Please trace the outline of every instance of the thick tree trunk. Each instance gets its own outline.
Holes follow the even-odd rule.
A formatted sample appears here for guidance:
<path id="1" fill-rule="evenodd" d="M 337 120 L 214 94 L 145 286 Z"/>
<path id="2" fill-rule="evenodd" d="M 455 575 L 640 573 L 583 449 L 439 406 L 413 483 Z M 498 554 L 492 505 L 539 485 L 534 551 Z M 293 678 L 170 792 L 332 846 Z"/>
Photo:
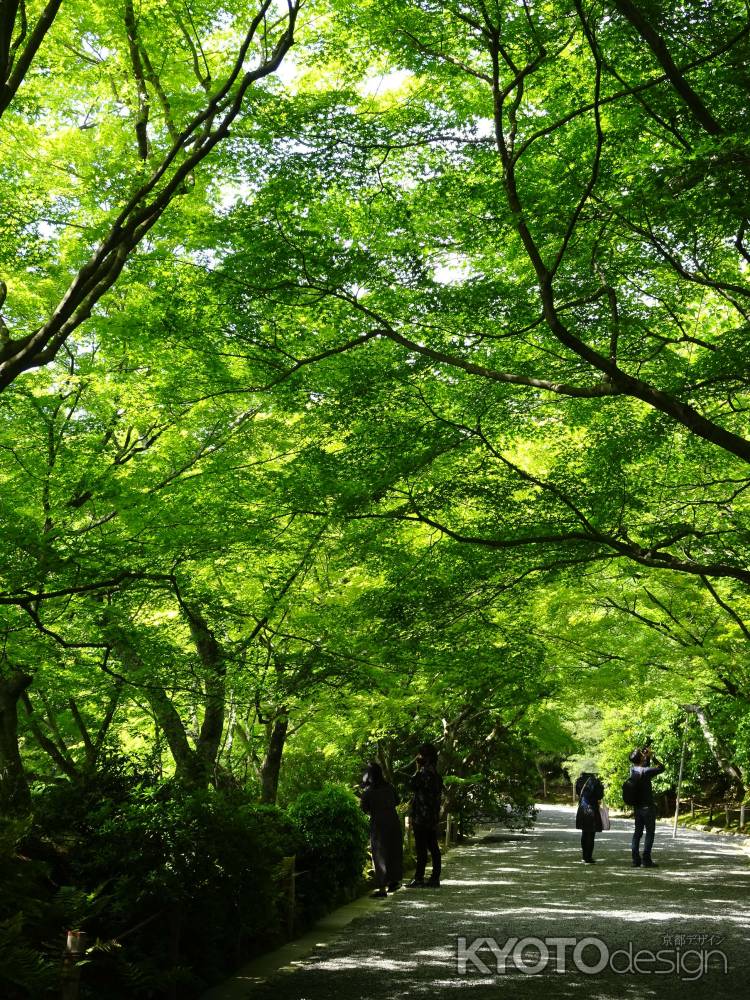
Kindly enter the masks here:
<path id="1" fill-rule="evenodd" d="M 191 608 L 189 619 L 192 636 L 204 670 L 204 691 L 205 695 L 203 719 L 198 738 L 196 747 L 207 782 L 214 779 L 217 760 L 224 730 L 226 710 L 226 665 L 222 648 L 200 615 Z"/>
<path id="2" fill-rule="evenodd" d="M 289 725 L 289 717 L 284 713 L 277 716 L 269 726 L 270 730 L 269 740 L 265 756 L 260 770 L 261 784 L 261 802 L 275 804 L 277 797 L 281 763 Z"/>
<path id="3" fill-rule="evenodd" d="M 30 793 L 18 745 L 18 703 L 23 693 L 29 686 L 32 680 L 31 676 L 20 670 L 16 670 L 0 679 L 0 813 L 22 814 L 30 810 L 31 802 Z"/>
<path id="4" fill-rule="evenodd" d="M 148 702 L 164 735 L 175 764 L 175 780 L 188 787 L 206 788 L 209 776 L 195 750 L 191 747 L 181 718 L 171 700 L 163 689 L 154 687 L 147 691 Z"/>
<path id="5" fill-rule="evenodd" d="M 175 777 L 177 781 L 188 786 L 205 787 L 208 779 L 202 773 L 201 763 L 190 744 L 183 724 L 178 712 L 164 689 L 156 684 L 144 682 L 143 689 L 157 724 L 163 733 L 175 764 Z M 118 630 L 108 629 L 107 635 L 114 651 L 122 664 L 131 675 L 140 675 L 145 678 L 147 673 L 144 663 L 128 638 Z"/>
<path id="6" fill-rule="evenodd" d="M 203 720 L 199 730 L 194 733 L 195 747 L 191 745 L 186 728 L 177 709 L 164 688 L 154 683 L 143 683 L 144 693 L 154 714 L 155 721 L 162 731 L 175 763 L 175 779 L 190 787 L 203 788 L 214 781 L 219 750 L 224 729 L 226 706 L 226 663 L 224 651 L 199 611 L 183 599 L 175 580 L 174 585 L 176 597 L 189 626 L 191 635 L 201 664 L 203 681 Z M 105 623 L 106 634 L 119 659 L 131 675 L 147 678 L 149 672 L 130 639 L 120 628 Z"/>
<path id="7" fill-rule="evenodd" d="M 203 721 L 196 739 L 196 754 L 198 766 L 203 776 L 202 780 L 204 785 L 215 781 L 217 762 L 223 734 L 226 712 L 226 661 L 223 649 L 200 612 L 193 604 L 188 604 L 181 594 L 175 581 L 175 592 L 181 608 L 188 622 L 192 638 L 202 666 L 204 685 Z"/>

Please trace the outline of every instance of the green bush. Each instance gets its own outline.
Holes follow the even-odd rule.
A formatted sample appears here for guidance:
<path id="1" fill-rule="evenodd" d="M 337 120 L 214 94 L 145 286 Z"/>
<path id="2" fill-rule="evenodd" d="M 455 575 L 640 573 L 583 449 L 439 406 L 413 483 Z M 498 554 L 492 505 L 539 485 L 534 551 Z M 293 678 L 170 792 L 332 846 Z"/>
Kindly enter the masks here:
<path id="1" fill-rule="evenodd" d="M 67 831 L 81 835 L 90 827 L 92 817 L 96 816 L 98 807 L 103 801 L 114 802 L 126 802 L 140 790 L 156 787 L 158 783 L 155 774 L 143 766 L 143 762 L 132 756 L 116 753 L 108 753 L 100 758 L 97 768 L 82 772 L 80 779 L 74 782 L 62 778 L 50 783 L 32 786 L 33 794 L 33 812 L 36 830 L 44 836 L 46 832 L 53 833 L 58 840 L 61 832 Z"/>
<path id="2" fill-rule="evenodd" d="M 82 974 L 82 997 L 134 998 L 168 996 L 193 997 L 238 966 L 246 957 L 281 940 L 288 921 L 288 884 L 280 875 L 281 858 L 297 854 L 298 915 L 307 923 L 353 892 L 361 880 L 366 854 L 368 824 L 354 796 L 339 786 L 303 793 L 288 811 L 255 803 L 244 792 L 188 792 L 173 783 L 155 785 L 116 762 L 110 774 L 91 775 L 91 782 L 50 786 L 36 794 L 37 813 L 34 831 L 14 830 L 0 853 L 0 995 L 22 1000 L 55 995 L 59 987 L 59 955 L 66 926 L 88 931 L 90 949 Z"/>
<path id="3" fill-rule="evenodd" d="M 287 808 L 302 795 L 309 791 L 318 791 L 331 784 L 340 783 L 345 786 L 351 781 L 359 780 L 362 772 L 362 760 L 361 755 L 353 753 L 349 756 L 342 752 L 327 757 L 316 748 L 303 745 L 297 748 L 293 743 L 285 753 L 285 761 L 282 769 L 277 800 L 278 804 Z"/>
<path id="4" fill-rule="evenodd" d="M 256 805 L 241 793 L 187 792 L 172 784 L 153 787 L 130 787 L 130 797 L 102 798 L 95 802 L 83 791 L 85 805 L 71 803 L 67 827 L 61 822 L 54 835 L 65 848 L 56 858 L 56 878 L 86 893 L 98 902 L 80 922 L 95 945 L 83 979 L 94 994 L 115 997 L 160 996 L 176 986 L 180 996 L 190 997 L 226 973 L 261 946 L 276 941 L 286 921 L 284 887 L 277 874 L 282 857 L 295 853 L 301 840 L 291 820 L 277 807 Z M 46 804 L 47 819 L 53 810 L 51 798 Z M 54 802 L 65 800 L 59 793 Z"/>
<path id="5" fill-rule="evenodd" d="M 367 851 L 369 824 L 353 794 L 341 786 L 329 785 L 322 789 L 303 792 L 288 810 L 288 814 L 299 830 L 304 842 L 298 855 L 297 868 L 302 873 L 298 879 L 298 896 L 303 918 L 312 919 L 333 906 L 340 900 L 353 893 L 362 880 Z"/>

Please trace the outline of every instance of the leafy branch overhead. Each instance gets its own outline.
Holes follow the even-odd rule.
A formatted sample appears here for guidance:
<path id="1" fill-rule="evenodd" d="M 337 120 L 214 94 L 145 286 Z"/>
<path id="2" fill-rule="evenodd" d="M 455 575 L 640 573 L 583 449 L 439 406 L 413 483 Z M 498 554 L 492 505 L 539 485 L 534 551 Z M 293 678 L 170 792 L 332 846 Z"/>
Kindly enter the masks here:
<path id="1" fill-rule="evenodd" d="M 73 788 L 78 803 L 99 780 L 199 797 L 213 808 L 225 791 L 284 806 L 332 780 L 352 787 L 371 758 L 402 787 L 424 738 L 440 745 L 455 814 L 526 816 L 537 783 L 598 755 L 616 776 L 627 742 L 656 734 L 679 759 L 683 704 L 694 706 L 688 779 L 707 797 L 746 795 L 750 625 L 750 434 L 748 184 L 750 21 L 744 0 L 700 4 L 598 0 L 379 0 L 260 0 L 124 0 L 119 4 L 16 2 L 0 4 L 0 187 L 0 519 L 0 802 L 23 814 L 43 786 Z M 106 828 L 113 844 L 126 825 L 119 812 Z"/>
<path id="2" fill-rule="evenodd" d="M 289 0 L 280 23 L 267 22 L 273 12 L 272 0 L 264 0 L 253 14 L 245 16 L 243 25 L 236 25 L 237 45 L 232 59 L 223 67 L 218 85 L 205 96 L 205 103 L 191 109 L 176 132 L 167 110 L 180 93 L 168 98 L 154 76 L 151 87 L 163 98 L 166 125 L 171 125 L 161 143 L 162 149 L 150 158 L 146 108 L 148 88 L 132 4 L 125 4 L 125 21 L 132 67 L 140 97 L 136 128 L 140 158 L 147 163 L 145 175 L 134 169 L 126 181 L 119 185 L 125 196 L 116 197 L 113 209 L 96 227 L 104 231 L 90 255 L 78 269 L 42 324 L 28 333 L 7 333 L 0 351 L 0 390 L 6 388 L 20 373 L 50 362 L 75 330 L 89 317 L 103 295 L 112 287 L 134 250 L 145 238 L 176 196 L 183 193 L 194 183 L 194 171 L 225 137 L 242 110 L 246 95 L 252 86 L 275 72 L 293 43 L 299 4 Z M 10 3 L 4 39 L 7 48 L 15 26 Z M 112 201 L 111 195 L 102 191 L 103 201 Z M 25 9 L 22 4 L 15 15 L 21 17 Z M 245 68 L 249 61 L 255 61 L 253 68 Z"/>

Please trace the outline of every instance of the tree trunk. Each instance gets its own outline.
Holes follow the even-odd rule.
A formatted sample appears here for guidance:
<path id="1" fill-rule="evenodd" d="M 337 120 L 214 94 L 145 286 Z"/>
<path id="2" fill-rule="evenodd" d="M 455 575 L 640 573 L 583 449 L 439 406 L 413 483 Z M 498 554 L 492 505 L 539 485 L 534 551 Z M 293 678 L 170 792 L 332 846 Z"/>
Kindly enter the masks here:
<path id="1" fill-rule="evenodd" d="M 465 705 L 453 719 L 442 718 L 443 739 L 440 751 L 440 767 L 443 772 L 447 771 L 459 777 L 464 777 L 468 771 L 470 766 L 469 756 L 459 760 L 457 751 L 458 735 L 463 724 L 472 713 L 473 707 Z M 444 789 L 441 806 L 442 815 L 455 811 L 458 786 L 450 785 Z"/>
<path id="2" fill-rule="evenodd" d="M 122 693 L 122 685 L 119 681 L 111 695 L 105 713 L 93 742 L 93 758 L 86 760 L 90 767 L 95 767 L 105 743 L 106 738 L 112 724 L 114 717 L 119 706 Z"/>
<path id="3" fill-rule="evenodd" d="M 285 712 L 277 716 L 270 725 L 270 736 L 265 756 L 261 768 L 261 799 L 262 803 L 276 804 L 281 763 L 289 725 L 289 718 Z"/>
<path id="4" fill-rule="evenodd" d="M 711 727 L 708 712 L 697 705 L 694 710 L 705 739 L 715 759 L 724 772 L 738 783 L 741 789 L 741 797 L 744 797 L 745 789 L 745 777 L 740 768 L 731 762 Z"/>
<path id="5" fill-rule="evenodd" d="M 163 733 L 175 764 L 175 777 L 178 782 L 191 787 L 205 787 L 209 778 L 202 773 L 201 762 L 190 745 L 183 723 L 177 710 L 164 689 L 155 683 L 143 684 L 143 690 L 157 724 Z M 118 630 L 108 628 L 106 633 L 113 650 L 136 684 L 135 675 L 147 676 L 146 668 L 140 656 L 126 636 Z"/>
<path id="6" fill-rule="evenodd" d="M 0 679 L 0 813 L 9 813 L 22 814 L 28 812 L 31 806 L 31 797 L 18 745 L 18 703 L 23 693 L 32 682 L 31 676 L 20 670 L 14 670 L 11 674 Z"/>
<path id="7" fill-rule="evenodd" d="M 223 649 L 199 611 L 194 606 L 188 605 L 177 589 L 178 602 L 188 621 L 191 635 L 203 669 L 204 688 L 203 721 L 196 739 L 196 753 L 200 767 L 205 775 L 204 785 L 215 779 L 216 766 L 224 728 L 226 709 L 226 663 Z"/>
<path id="8" fill-rule="evenodd" d="M 146 691 L 149 704 L 164 735 L 175 764 L 175 780 L 188 787 L 205 788 L 209 777 L 200 759 L 189 743 L 184 726 L 177 710 L 164 690 L 155 686 Z"/>
<path id="9" fill-rule="evenodd" d="M 538 773 L 542 783 L 542 797 L 546 800 L 548 791 L 547 788 L 547 779 L 546 774 L 538 760 L 534 762 Z"/>
<path id="10" fill-rule="evenodd" d="M 60 771 L 72 781 L 77 781 L 80 776 L 75 763 L 70 756 L 64 743 L 57 744 L 53 737 L 47 734 L 42 727 L 35 712 L 34 707 L 27 692 L 23 692 L 21 696 L 27 714 L 27 724 L 39 747 L 45 751 Z"/>
<path id="11" fill-rule="evenodd" d="M 176 582 L 173 580 L 175 595 L 189 626 L 191 635 L 201 664 L 203 684 L 203 720 L 199 730 L 195 719 L 195 749 L 191 745 L 186 728 L 177 709 L 164 688 L 157 684 L 149 683 L 143 685 L 144 692 L 175 762 L 175 778 L 189 787 L 204 788 L 215 779 L 216 765 L 224 727 L 226 704 L 226 662 L 224 652 L 199 610 L 183 599 Z M 105 621 L 105 633 L 119 659 L 132 675 L 147 677 L 148 672 L 130 637 L 115 625 Z"/>

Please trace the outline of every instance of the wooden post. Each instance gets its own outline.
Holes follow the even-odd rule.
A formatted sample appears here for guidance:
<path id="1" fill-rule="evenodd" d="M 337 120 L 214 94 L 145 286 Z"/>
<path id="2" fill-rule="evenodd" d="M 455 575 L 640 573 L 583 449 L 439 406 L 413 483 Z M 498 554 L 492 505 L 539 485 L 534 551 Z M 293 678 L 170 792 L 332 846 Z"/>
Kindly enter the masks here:
<path id="1" fill-rule="evenodd" d="M 688 729 L 688 725 L 690 720 L 690 714 L 687 714 L 685 720 L 681 755 L 676 795 L 676 800 L 673 830 L 673 838 L 677 837 L 677 831 L 680 803 L 680 796 L 684 767 Z"/>
<path id="2" fill-rule="evenodd" d="M 744 828 L 745 824 L 746 803 L 744 799 L 740 804 L 739 823 L 739 827 L 740 829 Z"/>
<path id="3" fill-rule="evenodd" d="M 289 864 L 288 890 L 287 893 L 287 933 L 291 939 L 294 931 L 294 925 L 296 898 L 296 884 L 295 861 L 295 856 L 289 856 L 288 860 Z"/>
<path id="4" fill-rule="evenodd" d="M 85 956 L 87 934 L 79 930 L 67 930 L 66 941 L 63 953 L 62 983 L 61 990 L 61 1000 L 78 1000 L 80 987 L 80 971 L 79 960 Z"/>
<path id="5" fill-rule="evenodd" d="M 296 895 L 296 872 L 295 868 L 296 856 L 292 855 L 283 857 L 278 866 L 276 874 L 277 882 L 283 886 L 283 892 L 286 906 L 285 921 L 286 932 L 289 938 L 293 937 L 294 926 Z"/>
<path id="6" fill-rule="evenodd" d="M 452 818 L 450 813 L 446 813 L 445 849 L 449 849 L 451 843 L 452 827 Z"/>

